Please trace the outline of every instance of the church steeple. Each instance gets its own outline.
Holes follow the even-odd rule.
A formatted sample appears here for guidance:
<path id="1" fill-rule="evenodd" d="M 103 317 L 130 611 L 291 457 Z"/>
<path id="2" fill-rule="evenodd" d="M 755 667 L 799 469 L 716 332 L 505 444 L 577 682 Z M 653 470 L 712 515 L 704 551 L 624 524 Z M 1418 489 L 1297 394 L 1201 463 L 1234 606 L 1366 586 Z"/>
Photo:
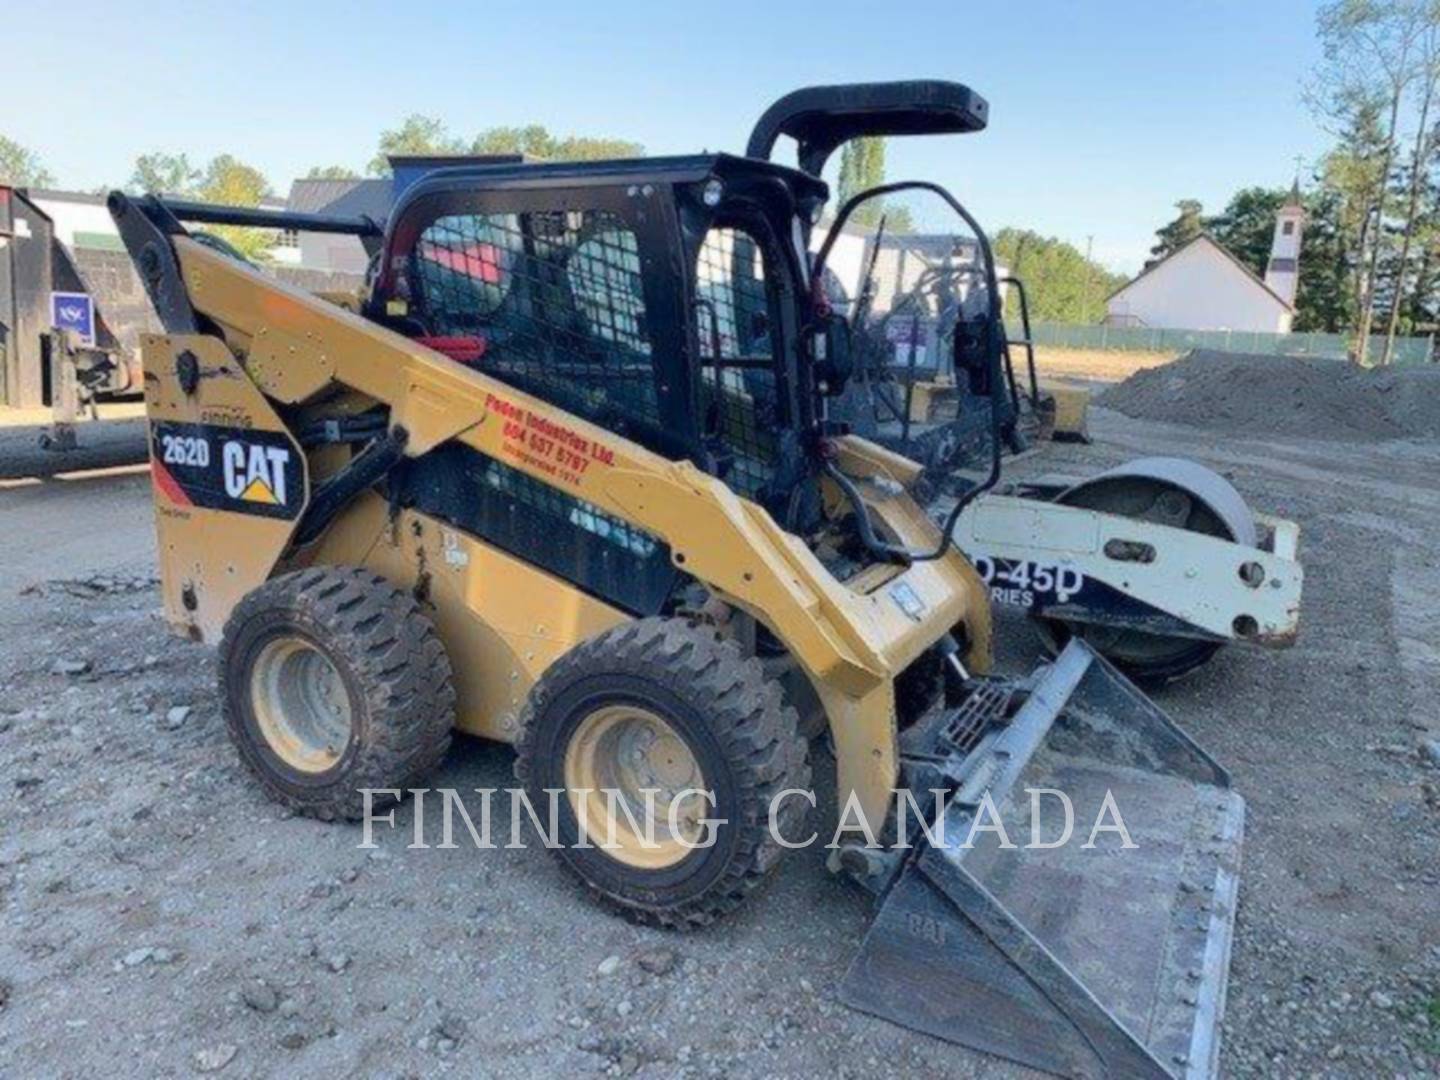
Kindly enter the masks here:
<path id="1" fill-rule="evenodd" d="M 1302 233 L 1305 215 L 1297 177 L 1288 197 L 1277 213 L 1271 252 L 1264 279 L 1267 286 L 1288 303 L 1294 304 L 1297 288 Z"/>

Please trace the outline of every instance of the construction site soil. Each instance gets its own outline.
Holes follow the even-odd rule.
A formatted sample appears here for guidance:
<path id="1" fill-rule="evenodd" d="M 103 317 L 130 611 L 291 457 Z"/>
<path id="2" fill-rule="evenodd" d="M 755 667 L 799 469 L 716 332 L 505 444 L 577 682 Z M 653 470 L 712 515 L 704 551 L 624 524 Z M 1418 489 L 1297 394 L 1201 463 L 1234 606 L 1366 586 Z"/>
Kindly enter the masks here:
<path id="1" fill-rule="evenodd" d="M 1440 436 L 1440 365 L 1364 369 L 1340 361 L 1195 350 L 1171 364 L 1137 371 L 1099 396 L 1098 403 L 1137 419 L 1201 426 L 1222 432 L 1360 441 Z"/>

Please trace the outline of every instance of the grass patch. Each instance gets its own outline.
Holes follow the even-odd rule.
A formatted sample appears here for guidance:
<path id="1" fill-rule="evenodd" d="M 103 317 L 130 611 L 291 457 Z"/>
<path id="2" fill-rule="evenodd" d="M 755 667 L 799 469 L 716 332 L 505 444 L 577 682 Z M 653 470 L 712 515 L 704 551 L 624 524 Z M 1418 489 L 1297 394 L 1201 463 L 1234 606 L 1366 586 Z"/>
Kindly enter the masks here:
<path id="1" fill-rule="evenodd" d="M 1440 993 L 1435 993 L 1412 1008 L 1406 1011 L 1411 1018 L 1419 1018 L 1425 1022 L 1426 1028 L 1419 1036 L 1419 1048 L 1428 1055 L 1440 1056 Z"/>

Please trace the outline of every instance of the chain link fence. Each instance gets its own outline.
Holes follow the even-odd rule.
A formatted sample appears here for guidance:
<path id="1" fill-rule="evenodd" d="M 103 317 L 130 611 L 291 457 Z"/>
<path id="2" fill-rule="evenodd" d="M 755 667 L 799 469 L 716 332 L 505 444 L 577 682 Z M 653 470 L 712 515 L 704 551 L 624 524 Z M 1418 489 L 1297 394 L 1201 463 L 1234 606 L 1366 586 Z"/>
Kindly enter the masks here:
<path id="1" fill-rule="evenodd" d="M 1036 345 L 1070 349 L 1169 352 L 1183 353 L 1193 349 L 1209 349 L 1236 353 L 1269 354 L 1345 360 L 1351 354 L 1352 340 L 1348 335 L 1319 333 L 1292 333 L 1286 334 L 1238 331 L 1210 331 L 1052 323 L 1036 323 L 1032 328 Z M 1421 364 L 1436 361 L 1434 336 L 1396 338 L 1392 362 L 1398 364 Z M 1368 352 L 1373 364 L 1384 354 L 1384 336 L 1374 335 Z M 1009 326 L 1011 338 L 1021 337 L 1020 326 Z"/>

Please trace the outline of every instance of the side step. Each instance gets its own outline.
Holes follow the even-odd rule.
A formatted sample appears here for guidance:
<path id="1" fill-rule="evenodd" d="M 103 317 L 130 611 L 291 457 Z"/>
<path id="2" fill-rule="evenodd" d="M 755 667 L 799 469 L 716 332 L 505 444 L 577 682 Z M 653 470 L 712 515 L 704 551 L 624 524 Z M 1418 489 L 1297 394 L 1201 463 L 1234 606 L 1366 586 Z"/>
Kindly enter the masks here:
<path id="1" fill-rule="evenodd" d="M 990 730 L 979 734 L 973 721 L 932 724 L 927 747 L 911 746 L 911 790 L 949 785 L 941 846 L 922 838 L 897 874 L 840 989 L 846 1004 L 908 1027 L 1058 1074 L 1085 1077 L 1209 1077 L 1215 1074 L 1235 912 L 1245 807 L 1225 772 L 1140 692 L 1084 643 L 1074 640 L 1039 678 L 1020 709 L 1007 719 L 1007 695 L 994 695 Z M 1075 836 L 1063 846 L 1030 849 L 1033 787 L 1064 791 L 1074 808 Z M 1109 795 L 1135 846 L 1125 848 L 1115 832 L 1102 833 L 1085 845 Z M 977 831 L 973 846 L 964 845 L 987 793 L 1013 847 L 993 831 Z M 1037 824 L 1042 842 L 1055 840 L 1064 816 Z M 947 742 L 961 728 L 969 750 Z"/>

